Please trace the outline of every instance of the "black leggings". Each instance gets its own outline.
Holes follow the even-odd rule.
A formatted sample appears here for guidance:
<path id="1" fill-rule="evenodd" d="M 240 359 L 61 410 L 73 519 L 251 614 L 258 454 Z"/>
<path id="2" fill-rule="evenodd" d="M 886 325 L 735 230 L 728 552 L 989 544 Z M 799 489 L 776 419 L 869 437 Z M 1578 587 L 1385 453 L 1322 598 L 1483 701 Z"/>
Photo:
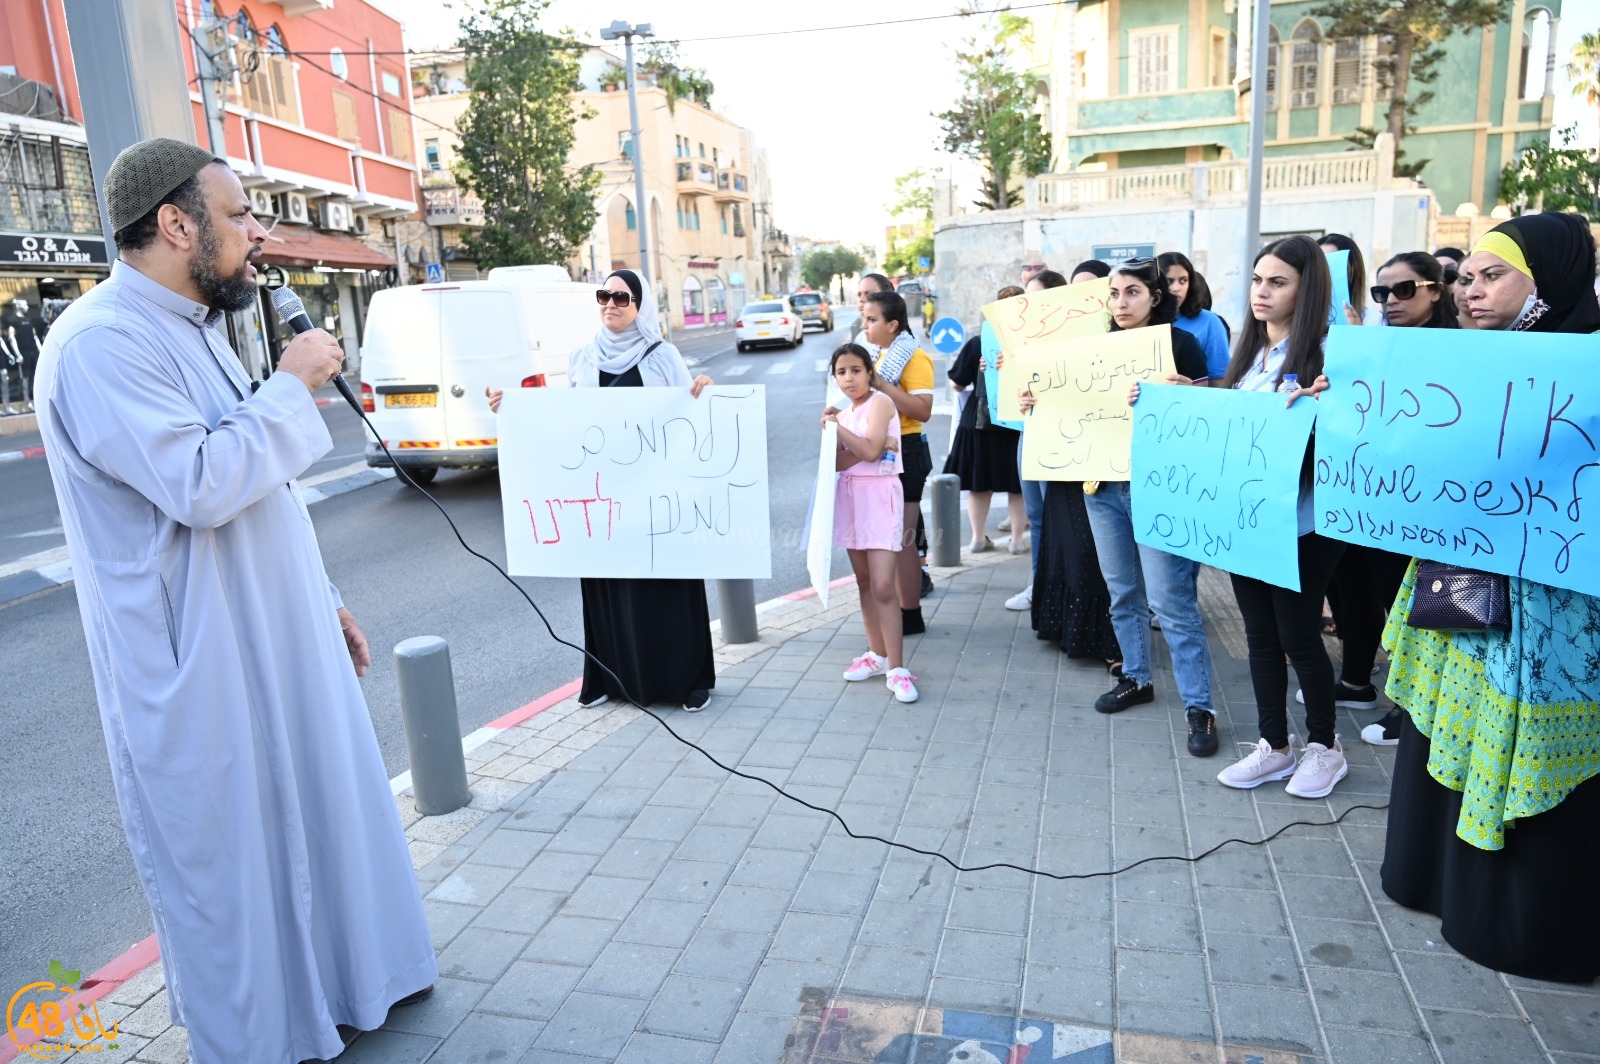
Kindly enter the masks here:
<path id="1" fill-rule="evenodd" d="M 1310 533 L 1298 538 L 1298 555 L 1301 590 L 1297 592 L 1236 574 L 1230 576 L 1246 633 L 1252 683 L 1257 703 L 1260 736 L 1278 750 L 1288 745 L 1287 684 L 1286 654 L 1293 663 L 1305 700 L 1307 740 L 1332 747 L 1335 737 L 1334 676 L 1321 634 L 1322 603 L 1332 573 L 1344 551 L 1345 544 Z"/>
<path id="2" fill-rule="evenodd" d="M 1359 688 L 1369 684 L 1384 627 L 1410 561 L 1409 557 L 1367 546 L 1349 545 L 1333 573 L 1330 592 L 1338 592 L 1338 625 L 1343 647 L 1341 679 L 1348 687 Z"/>

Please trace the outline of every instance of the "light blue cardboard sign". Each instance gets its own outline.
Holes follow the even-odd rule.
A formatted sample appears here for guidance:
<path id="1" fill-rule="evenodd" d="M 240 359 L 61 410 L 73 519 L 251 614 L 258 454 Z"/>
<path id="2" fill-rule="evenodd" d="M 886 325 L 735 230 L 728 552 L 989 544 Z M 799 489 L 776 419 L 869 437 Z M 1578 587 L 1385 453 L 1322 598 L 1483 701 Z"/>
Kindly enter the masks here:
<path id="1" fill-rule="evenodd" d="M 998 407 L 1000 385 L 997 364 L 1001 351 L 1000 345 L 996 335 L 988 321 L 984 321 L 981 326 L 980 337 L 981 352 L 986 368 L 984 372 L 990 421 L 992 425 L 1013 429 L 1020 432 L 1024 427 L 1023 422 L 1004 421 L 999 418 Z"/>
<path id="2" fill-rule="evenodd" d="M 1326 254 L 1332 282 L 1332 293 L 1328 319 L 1329 326 L 1349 324 L 1344 307 L 1352 301 L 1349 285 L 1349 251 L 1341 250 Z"/>
<path id="3" fill-rule="evenodd" d="M 1318 406 L 1312 399 L 1302 397 L 1286 410 L 1284 395 L 1177 385 L 1143 384 L 1134 412 L 1131 487 L 1132 517 L 1136 541 L 1164 551 L 1293 590 L 1299 590 L 1297 500 L 1304 455 Z"/>
<path id="4" fill-rule="evenodd" d="M 1600 593 L 1600 381 L 1594 371 L 1597 342 L 1593 336 L 1392 328 L 1331 330 L 1324 369 L 1333 384 L 1321 397 L 1316 447 L 1316 531 L 1325 536 L 1402 554 L 1525 578 L 1591 595 Z"/>

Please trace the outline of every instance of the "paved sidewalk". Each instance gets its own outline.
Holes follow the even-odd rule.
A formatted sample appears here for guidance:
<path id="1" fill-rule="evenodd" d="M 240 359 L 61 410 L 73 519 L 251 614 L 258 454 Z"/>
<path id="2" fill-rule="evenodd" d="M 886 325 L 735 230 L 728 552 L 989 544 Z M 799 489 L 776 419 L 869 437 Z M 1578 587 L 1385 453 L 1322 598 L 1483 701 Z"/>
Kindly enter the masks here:
<path id="1" fill-rule="evenodd" d="M 1393 906 L 1376 885 L 1385 814 L 1358 810 L 1337 828 L 1298 828 L 1263 848 L 1230 847 L 1199 863 L 1158 862 L 1115 877 L 1063 883 L 1006 870 L 958 874 L 940 861 L 849 838 L 836 822 L 716 767 L 631 707 L 579 708 L 567 701 L 472 751 L 474 806 L 442 818 L 419 818 L 400 796 L 444 974 L 429 1002 L 393 1012 L 385 1029 L 356 1037 L 339 1062 L 722 1064 L 1040 1064 L 1492 1062 L 1600 1061 L 1600 987 L 1564 987 L 1499 976 L 1464 960 L 1438 939 L 1438 921 Z M 838 675 L 863 646 L 852 588 L 836 590 L 833 608 L 789 602 L 763 617 L 763 645 L 719 648 L 719 686 L 705 713 L 661 712 L 673 727 L 723 760 L 841 814 L 855 829 L 941 852 L 962 863 L 1014 862 L 1065 874 L 1105 870 L 1155 855 L 1197 853 L 1228 837 L 1258 838 L 1295 819 L 1326 820 L 1352 804 L 1386 802 L 1393 751 L 1367 747 L 1355 734 L 1377 714 L 1340 714 L 1352 772 L 1327 801 L 1297 801 L 1276 785 L 1230 792 L 1213 779 L 1239 742 L 1256 737 L 1242 638 L 1225 578 L 1208 570 L 1201 584 L 1217 661 L 1221 755 L 1202 761 L 1185 753 L 1183 719 L 1161 651 L 1157 703 L 1107 718 L 1090 707 L 1108 684 L 1103 667 L 1066 660 L 1001 603 L 1027 580 L 1027 559 L 986 555 L 943 579 L 926 606 L 931 631 L 909 642 L 923 700 L 900 706 L 879 683 L 845 684 Z M 183 1061 L 183 1032 L 168 1027 L 158 966 L 119 987 L 103 1017 L 122 1016 L 125 1048 L 96 1060 Z"/>

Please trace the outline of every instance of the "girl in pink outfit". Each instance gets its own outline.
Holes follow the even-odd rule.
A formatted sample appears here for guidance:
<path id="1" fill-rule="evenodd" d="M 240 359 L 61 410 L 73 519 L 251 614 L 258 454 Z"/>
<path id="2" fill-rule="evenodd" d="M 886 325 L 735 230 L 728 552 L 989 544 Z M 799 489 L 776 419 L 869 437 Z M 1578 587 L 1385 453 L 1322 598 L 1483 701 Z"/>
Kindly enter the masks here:
<path id="1" fill-rule="evenodd" d="M 851 403 L 846 409 L 827 408 L 822 423 L 836 423 L 837 433 L 834 544 L 846 549 L 857 581 L 869 648 L 843 675 L 847 681 L 859 681 L 886 674 L 887 687 L 901 703 L 917 701 L 915 678 L 903 665 L 903 636 L 896 578 L 896 554 L 901 543 L 904 515 L 903 493 L 900 482 L 900 425 L 894 404 L 886 395 L 873 389 L 876 377 L 871 356 L 859 344 L 845 343 L 833 353 L 830 368 L 836 383 Z"/>

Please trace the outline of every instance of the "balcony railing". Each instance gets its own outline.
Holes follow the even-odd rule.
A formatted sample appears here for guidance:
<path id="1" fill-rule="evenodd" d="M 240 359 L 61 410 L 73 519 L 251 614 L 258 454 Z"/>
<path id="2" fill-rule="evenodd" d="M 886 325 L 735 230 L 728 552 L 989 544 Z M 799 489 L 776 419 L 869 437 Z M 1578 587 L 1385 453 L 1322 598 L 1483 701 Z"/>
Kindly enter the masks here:
<path id="1" fill-rule="evenodd" d="M 451 187 L 422 188 L 426 224 L 437 226 L 482 226 L 484 222 L 484 210 L 481 200 L 473 193 L 451 186 Z"/>
<path id="2" fill-rule="evenodd" d="M 1033 210 L 1070 210 L 1132 202 L 1240 202 L 1247 196 L 1248 163 L 1241 159 L 1196 164 L 1040 175 L 1028 182 L 1027 207 Z M 1263 191 L 1273 193 L 1381 191 L 1395 186 L 1392 141 L 1381 141 L 1374 150 L 1272 158 L 1264 162 Z M 1416 184 L 1402 179 L 1407 188 Z"/>
<path id="3" fill-rule="evenodd" d="M 716 198 L 720 201 L 728 201 L 747 200 L 749 196 L 746 176 L 731 170 L 724 170 L 717 173 L 716 178 Z"/>
<path id="4" fill-rule="evenodd" d="M 713 195 L 717 184 L 717 173 L 711 164 L 697 161 L 680 161 L 677 165 L 677 176 L 679 191 L 695 195 Z"/>
<path id="5" fill-rule="evenodd" d="M 91 176 L 87 149 L 83 146 L 41 136 L 8 134 L 0 136 L 0 229 L 39 232 L 101 234 L 101 224 Z"/>

